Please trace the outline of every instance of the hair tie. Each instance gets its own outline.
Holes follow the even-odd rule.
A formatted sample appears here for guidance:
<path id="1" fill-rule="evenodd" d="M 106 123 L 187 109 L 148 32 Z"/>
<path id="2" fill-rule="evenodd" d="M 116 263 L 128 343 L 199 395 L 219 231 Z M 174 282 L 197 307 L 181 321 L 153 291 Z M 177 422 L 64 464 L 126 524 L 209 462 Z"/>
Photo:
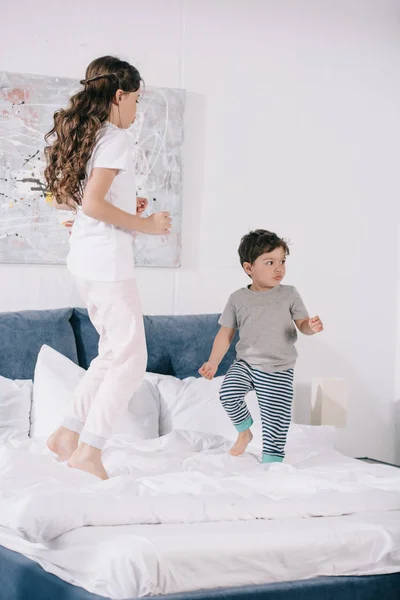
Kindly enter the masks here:
<path id="1" fill-rule="evenodd" d="M 88 83 L 99 80 L 99 79 L 104 78 L 111 78 L 111 77 L 115 78 L 119 87 L 120 87 L 118 74 L 114 73 L 104 73 L 106 74 L 102 74 L 94 76 L 90 78 L 81 80 L 80 84 L 85 86 L 86 87 Z"/>

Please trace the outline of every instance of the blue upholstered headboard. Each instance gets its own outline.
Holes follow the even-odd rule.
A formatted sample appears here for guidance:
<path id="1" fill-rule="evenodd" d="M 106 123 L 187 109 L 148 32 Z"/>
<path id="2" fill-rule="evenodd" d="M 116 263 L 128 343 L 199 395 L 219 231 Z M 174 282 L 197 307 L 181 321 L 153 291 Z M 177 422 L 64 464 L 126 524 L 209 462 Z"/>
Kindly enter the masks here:
<path id="1" fill-rule="evenodd" d="M 98 335 L 88 318 L 86 310 L 66 308 L 55 310 L 0 313 L 0 375 L 12 379 L 32 379 L 38 353 L 43 344 L 49 345 L 86 369 L 97 353 Z M 198 375 L 197 370 L 208 357 L 214 337 L 218 330 L 218 315 L 191 315 L 187 316 L 144 316 L 149 359 L 147 370 L 153 372 L 172 375 L 181 378 Z M 219 375 L 224 374 L 234 358 L 234 343 L 219 367 Z"/>

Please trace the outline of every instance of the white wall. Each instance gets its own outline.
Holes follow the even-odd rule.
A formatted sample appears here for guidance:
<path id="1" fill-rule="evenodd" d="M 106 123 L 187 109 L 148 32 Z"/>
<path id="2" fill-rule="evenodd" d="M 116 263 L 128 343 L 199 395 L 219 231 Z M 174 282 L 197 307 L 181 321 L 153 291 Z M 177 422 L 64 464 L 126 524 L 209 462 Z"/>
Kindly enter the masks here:
<path id="1" fill-rule="evenodd" d="M 0 69 L 76 77 L 82 77 L 87 62 L 106 52 L 124 56 L 138 66 L 148 84 L 187 88 L 188 94 L 186 125 L 183 266 L 180 270 L 138 270 L 145 313 L 188 313 L 220 311 L 229 293 L 246 282 L 237 261 L 237 246 L 241 235 L 253 226 L 273 229 L 293 242 L 287 282 L 297 285 L 312 312 L 322 315 L 327 331 L 317 339 L 302 339 L 299 345 L 301 356 L 297 371 L 298 397 L 308 402 L 312 375 L 348 376 L 351 388 L 351 401 L 348 427 L 340 436 L 341 449 L 350 453 L 394 460 L 393 418 L 395 391 L 397 222 L 398 163 L 400 132 L 400 83 L 398 58 L 400 49 L 400 0 L 128 0 L 120 0 L 114 8 L 107 0 L 70 1 L 68 11 L 60 0 L 24 2 L 24 9 L 8 0 L 0 41 Z M 0 265 L 0 310 L 59 307 L 78 302 L 65 268 Z"/>
<path id="2" fill-rule="evenodd" d="M 398 233 L 397 276 L 397 314 L 396 333 L 397 341 L 395 367 L 395 400 L 393 413 L 394 417 L 394 433 L 395 439 L 394 446 L 394 459 L 396 463 L 400 465 L 400 226 L 399 224 Z"/>

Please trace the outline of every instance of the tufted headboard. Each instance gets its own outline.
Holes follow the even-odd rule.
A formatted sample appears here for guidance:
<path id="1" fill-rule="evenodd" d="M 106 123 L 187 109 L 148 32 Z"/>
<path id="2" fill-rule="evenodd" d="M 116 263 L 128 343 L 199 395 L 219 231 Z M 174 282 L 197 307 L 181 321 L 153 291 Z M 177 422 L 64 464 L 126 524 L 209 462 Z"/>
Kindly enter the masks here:
<path id="1" fill-rule="evenodd" d="M 78 308 L 65 308 L 65 309 L 0 313 L 0 375 L 12 379 L 32 379 L 38 353 L 43 344 L 47 344 L 86 369 L 97 354 L 98 336 L 87 315 L 86 310 Z M 173 375 L 182 379 L 191 376 L 198 376 L 197 370 L 209 355 L 214 337 L 218 330 L 218 315 L 208 315 L 168 316 L 145 316 L 144 318 L 149 360 L 147 370 L 151 372 Z M 224 375 L 235 356 L 234 346 L 236 339 L 219 367 L 218 375 Z"/>

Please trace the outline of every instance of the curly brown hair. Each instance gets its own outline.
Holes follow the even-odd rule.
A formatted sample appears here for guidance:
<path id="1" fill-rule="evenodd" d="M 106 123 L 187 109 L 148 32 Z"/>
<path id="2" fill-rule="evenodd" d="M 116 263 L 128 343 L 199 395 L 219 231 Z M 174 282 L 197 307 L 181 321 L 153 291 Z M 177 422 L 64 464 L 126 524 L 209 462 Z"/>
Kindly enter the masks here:
<path id="1" fill-rule="evenodd" d="M 54 115 L 54 127 L 44 136 L 47 144 L 45 149 L 46 167 L 44 173 L 49 191 L 57 203 L 66 204 L 73 209 L 82 204 L 83 186 L 86 175 L 86 165 L 93 151 L 101 126 L 109 119 L 113 100 L 118 89 L 122 89 L 126 93 L 135 92 L 140 88 L 141 78 L 139 71 L 127 62 L 111 56 L 104 56 L 93 61 L 87 68 L 85 79 L 80 82 L 85 88 L 71 97 L 67 108 L 58 110 Z"/>

